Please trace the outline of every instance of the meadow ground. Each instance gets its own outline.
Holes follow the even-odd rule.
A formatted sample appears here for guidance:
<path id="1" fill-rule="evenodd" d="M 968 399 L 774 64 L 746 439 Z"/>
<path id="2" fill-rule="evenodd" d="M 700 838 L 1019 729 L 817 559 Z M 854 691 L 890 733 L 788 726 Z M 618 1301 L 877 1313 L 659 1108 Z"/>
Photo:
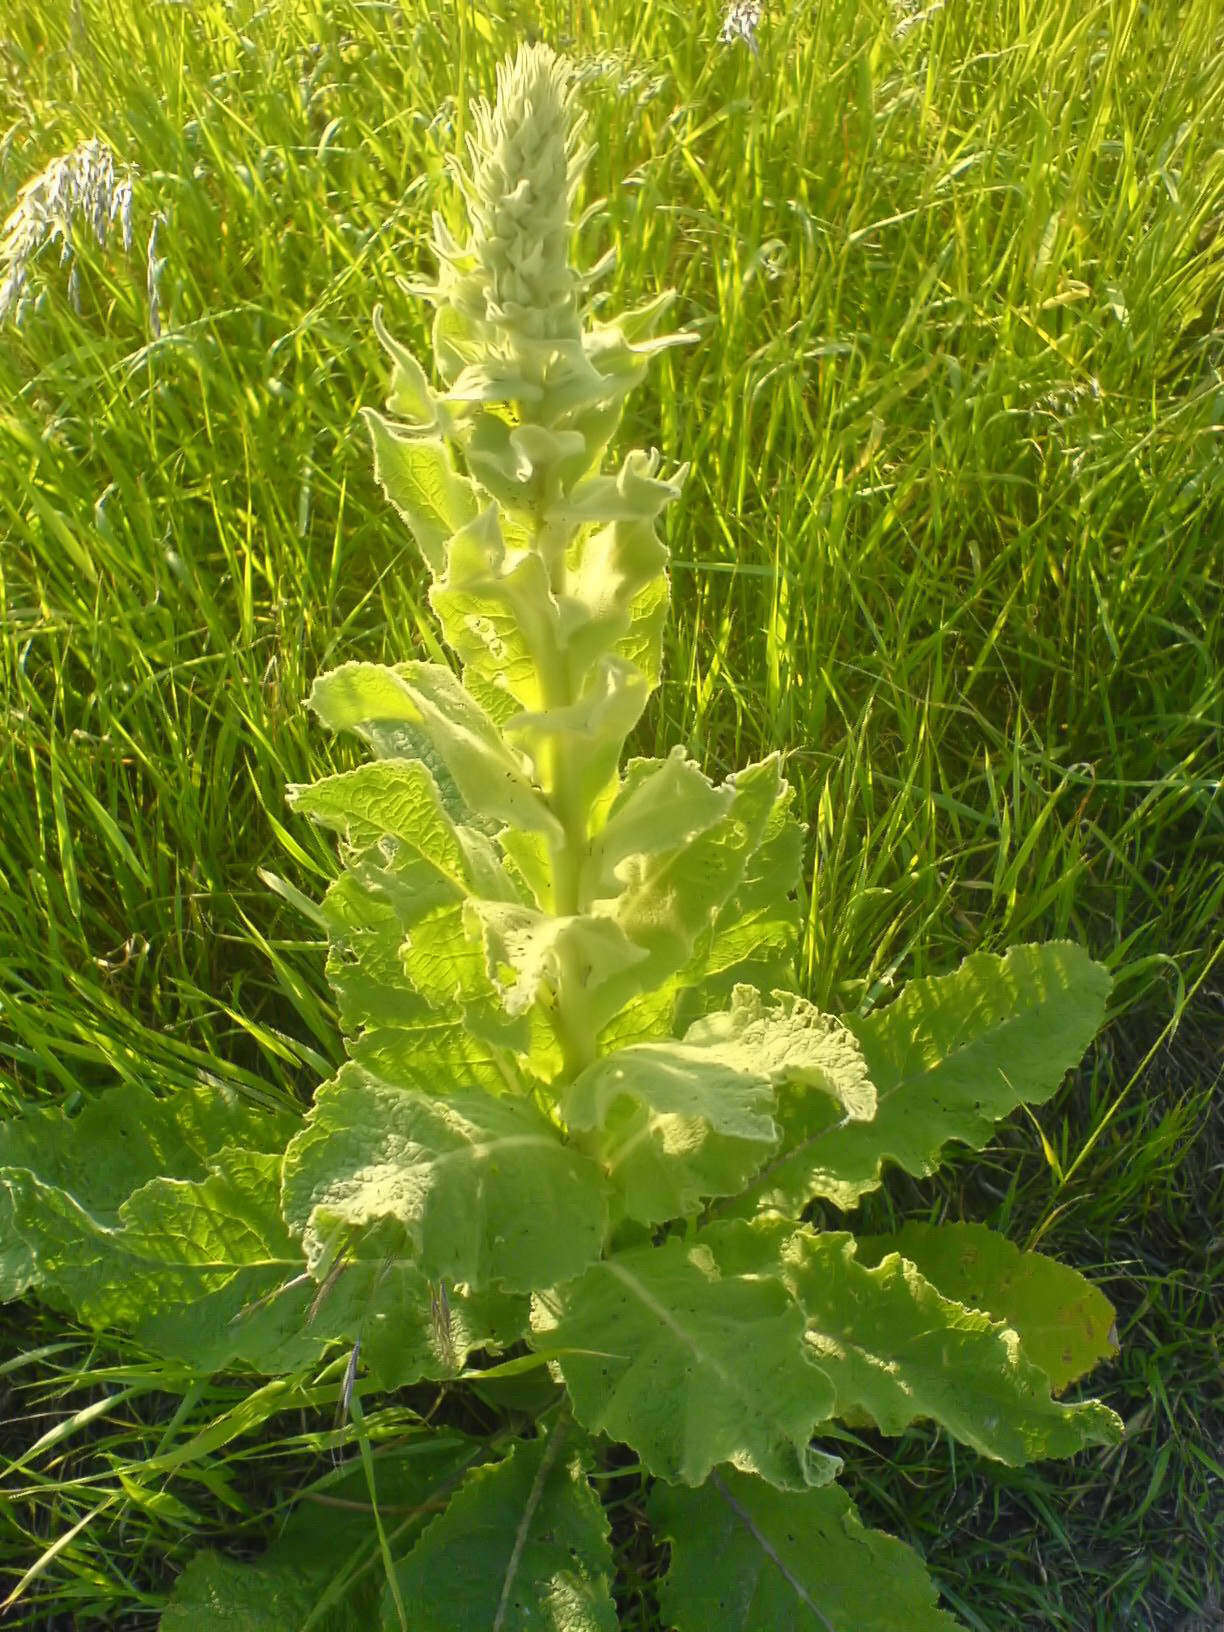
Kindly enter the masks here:
<path id="1" fill-rule="evenodd" d="M 380 299 L 400 336 L 423 355 L 427 313 L 395 280 L 427 271 L 426 234 L 471 92 L 492 89 L 494 62 L 535 29 L 580 61 L 595 153 L 587 193 L 609 204 L 580 234 L 584 265 L 613 243 L 612 312 L 672 285 L 676 320 L 702 342 L 664 355 L 631 403 L 620 441 L 693 462 L 685 497 L 669 516 L 674 598 L 666 678 L 634 746 L 651 754 L 683 741 L 713 775 L 781 746 L 811 838 L 802 989 L 839 1012 L 883 1000 L 898 982 L 1025 939 L 1072 936 L 1113 969 L 1111 1023 L 1058 1098 L 932 1183 L 893 1180 L 865 1211 L 868 1227 L 906 1215 L 978 1218 L 1078 1265 L 1117 1305 L 1121 1352 L 1092 1382 L 1128 1424 L 1120 1448 L 1018 1471 L 984 1463 L 932 1433 L 852 1446 L 849 1478 L 864 1515 L 919 1546 L 965 1624 L 982 1632 L 1219 1632 L 1224 1528 L 1220 1324 L 1224 1301 L 1224 1146 L 1217 1097 L 1224 1032 L 1220 545 L 1224 515 L 1224 21 L 1214 0 L 994 0 L 986 6 L 814 0 L 766 8 L 757 51 L 720 44 L 713 0 L 429 5 L 411 0 L 8 0 L 0 27 L 0 210 L 53 159 L 92 139 L 133 167 L 130 249 L 114 221 L 101 247 L 80 224 L 71 268 L 53 246 L 36 256 L 0 338 L 0 1108 L 83 1097 L 121 1079 L 168 1088 L 205 1079 L 305 1096 L 341 1053 L 317 939 L 291 902 L 335 873 L 328 842 L 284 809 L 283 786 L 350 761 L 301 707 L 313 674 L 341 660 L 438 653 L 411 544 L 376 491 L 357 409 L 382 399 L 386 372 L 367 315 Z M 250 1386 L 225 1377 L 180 1396 L 148 1357 L 30 1305 L 0 1311 L 0 1575 L 14 1628 L 149 1628 L 172 1575 L 200 1541 L 255 1550 L 330 1443 L 330 1416 L 240 1409 Z M 623 1624 L 650 1629 L 652 1573 L 629 1493 L 617 1528 L 631 1582 Z M 141 1464 L 218 1421 L 211 1447 L 166 1478 Z"/>

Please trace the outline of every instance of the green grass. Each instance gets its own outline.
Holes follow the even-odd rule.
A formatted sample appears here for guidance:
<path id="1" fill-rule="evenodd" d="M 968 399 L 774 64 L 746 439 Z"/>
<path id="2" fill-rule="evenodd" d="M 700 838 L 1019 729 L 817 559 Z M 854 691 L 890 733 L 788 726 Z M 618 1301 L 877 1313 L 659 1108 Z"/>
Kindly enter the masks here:
<path id="1" fill-rule="evenodd" d="M 451 208 L 441 169 L 473 90 L 492 91 L 493 64 L 544 17 L 546 38 L 590 63 L 591 197 L 607 196 L 610 216 L 583 229 L 585 264 L 614 241 L 613 312 L 670 284 L 700 345 L 665 354 L 631 405 L 621 439 L 694 466 L 670 525 L 674 596 L 666 679 L 639 736 L 639 752 L 687 742 L 713 775 L 781 745 L 812 840 L 803 987 L 828 1007 L 853 1010 L 978 948 L 1070 935 L 1115 971 L 1114 1016 L 1089 1061 L 1059 1098 L 929 1185 L 898 1179 L 864 1213 L 973 1216 L 1056 1253 L 1100 1280 L 1118 1308 L 1122 1353 L 1093 1383 L 1129 1423 L 1120 1449 L 1017 1472 L 982 1463 L 930 1434 L 848 1448 L 850 1478 L 865 1515 L 919 1545 L 970 1628 L 1219 1632 L 1222 1518 L 1220 1041 L 1224 1040 L 1220 544 L 1224 523 L 1224 25 L 1212 0 L 1011 0 L 944 7 L 901 35 L 889 0 L 815 0 L 767 9 L 759 55 L 714 45 L 721 13 L 709 0 L 535 7 L 525 0 L 429 7 L 414 0 L 9 1 L 0 60 L 0 209 L 50 159 L 93 136 L 136 165 L 136 244 L 81 251 L 79 314 L 53 249 L 30 273 L 37 306 L 0 339 L 0 1113 L 135 1078 L 164 1088 L 205 1079 L 301 1099 L 341 1055 L 318 942 L 265 872 L 314 897 L 335 868 L 327 842 L 284 810 L 282 787 L 347 760 L 300 706 L 313 674 L 338 660 L 437 652 L 412 548 L 376 491 L 356 412 L 386 390 L 367 313 L 381 299 L 400 337 L 423 353 L 427 313 L 395 281 L 426 270 L 430 209 Z M 314 1398 L 256 1396 L 232 1378 L 197 1387 L 32 1305 L 0 1313 L 1 1455 L 0 1574 L 15 1628 L 150 1627 L 173 1572 L 202 1541 L 257 1550 L 291 1493 L 330 1464 L 331 1410 Z M 651 1553 L 626 1479 L 616 1527 L 635 1586 L 624 1624 L 651 1628 Z M 162 336 L 150 339 L 142 244 L 160 210 Z M 417 1399 L 365 1409 L 373 1439 L 401 1431 Z"/>

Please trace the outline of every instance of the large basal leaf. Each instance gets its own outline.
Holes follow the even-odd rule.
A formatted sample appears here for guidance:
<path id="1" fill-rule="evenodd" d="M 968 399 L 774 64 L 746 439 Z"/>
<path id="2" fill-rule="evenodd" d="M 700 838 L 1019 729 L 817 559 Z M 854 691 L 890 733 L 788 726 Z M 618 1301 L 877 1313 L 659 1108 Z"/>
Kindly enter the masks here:
<path id="1" fill-rule="evenodd" d="M 56 1307 L 71 1309 L 82 1322 L 98 1327 L 124 1327 L 152 1349 L 190 1361 L 205 1372 L 239 1361 L 265 1371 L 290 1370 L 319 1358 L 327 1338 L 308 1329 L 309 1294 L 299 1282 L 304 1268 L 301 1250 L 287 1235 L 274 1207 L 280 1158 L 260 1153 L 226 1150 L 218 1159 L 225 1169 L 198 1181 L 153 1179 L 121 1204 L 114 1224 L 102 1224 L 63 1190 L 41 1184 L 31 1173 L 13 1169 L 5 1184 L 15 1229 L 39 1262 L 39 1294 Z"/>
<path id="2" fill-rule="evenodd" d="M 300 1279 L 305 1268 L 300 1247 L 287 1233 L 276 1206 L 281 1157 L 233 1150 L 220 1153 L 215 1171 L 198 1183 L 161 1179 L 140 1188 L 119 1210 L 123 1228 L 113 1243 L 115 1251 L 101 1262 L 96 1285 L 75 1300 L 86 1319 L 137 1330 L 152 1346 L 212 1371 L 239 1360 L 268 1373 L 292 1370 L 319 1357 L 328 1339 L 309 1324 L 310 1293 Z"/>
<path id="3" fill-rule="evenodd" d="M 811 1198 L 824 1196 L 846 1209 L 879 1184 L 883 1161 L 893 1161 L 918 1177 L 935 1172 L 942 1147 L 953 1139 L 976 1148 L 988 1141 L 995 1123 L 1022 1103 L 1041 1103 L 1055 1092 L 1067 1070 L 1079 1061 L 1102 1022 L 1111 981 L 1109 973 L 1072 942 L 1014 947 L 1003 957 L 974 953 L 952 974 L 911 982 L 893 1004 L 864 1018 L 848 1016 L 844 1022 L 859 1040 L 879 1101 L 871 1123 L 811 1126 L 809 1105 L 797 1105 L 794 1125 L 788 1125 L 783 1111 L 783 1149 L 752 1186 L 748 1197 L 762 1207 L 797 1215 Z"/>
<path id="4" fill-rule="evenodd" d="M 748 1476 L 725 1469 L 696 1491 L 656 1484 L 648 1511 L 659 1535 L 671 1543 L 671 1564 L 659 1590 L 666 1625 L 678 1632 L 908 1632 L 958 1632 L 961 1623 L 937 1607 L 937 1591 L 918 1555 L 894 1537 L 864 1527 L 848 1495 L 836 1484 L 801 1492 L 781 1491 Z"/>
<path id="5" fill-rule="evenodd" d="M 114 1226 L 101 1224 L 60 1190 L 40 1185 L 28 1171 L 12 1170 L 5 1188 L 17 1230 L 40 1266 L 40 1295 L 96 1327 L 124 1327 L 153 1350 L 188 1362 L 204 1373 L 240 1364 L 270 1375 L 316 1363 L 332 1343 L 359 1344 L 362 1363 L 379 1386 L 391 1389 L 425 1378 L 457 1377 L 474 1349 L 504 1346 L 518 1338 L 529 1324 L 526 1298 L 430 1282 L 404 1251 L 402 1232 L 370 1230 L 318 1284 L 307 1274 L 302 1248 L 286 1229 L 279 1210 L 280 1156 L 227 1148 L 215 1158 L 215 1170 L 199 1181 L 154 1178 L 121 1203 Z"/>
<path id="6" fill-rule="evenodd" d="M 434 1098 L 389 1086 L 350 1062 L 318 1092 L 305 1129 L 291 1142 L 285 1158 L 283 1208 L 290 1228 L 301 1234 L 312 1266 L 322 1273 L 343 1234 L 389 1219 L 403 1225 L 422 1272 L 430 1279 L 516 1292 L 548 1287 L 579 1273 L 600 1252 L 606 1215 L 605 1184 L 597 1165 L 564 1144 L 556 1130 L 527 1103 L 477 1092 Z"/>
<path id="7" fill-rule="evenodd" d="M 301 1120 L 287 1112 L 273 1113 L 253 1105 L 224 1088 L 195 1088 L 160 1099 L 137 1084 L 125 1083 L 91 1098 L 75 1117 L 57 1108 L 33 1110 L 0 1124 L 0 1299 L 12 1298 L 49 1280 L 53 1260 L 46 1255 L 46 1240 L 66 1230 L 69 1254 L 74 1233 L 90 1234 L 116 1226 L 121 1203 L 138 1187 L 162 1175 L 189 1180 L 205 1178 L 212 1157 L 226 1144 L 267 1151 L 281 1150 Z M 50 1209 L 45 1225 L 40 1223 L 38 1194 Z"/>
<path id="8" fill-rule="evenodd" d="M 566 1448 L 563 1431 L 555 1429 L 551 1438 L 518 1444 L 503 1462 L 471 1471 L 443 1514 L 435 1519 L 396 1571 L 402 1617 L 389 1588 L 383 1597 L 382 1632 L 463 1632 L 497 1628 L 505 1632 L 614 1632 L 619 1623 L 609 1589 L 614 1570 L 606 1520 L 578 1451 Z"/>
<path id="9" fill-rule="evenodd" d="M 196 1555 L 179 1577 L 160 1621 L 160 1632 L 306 1632 L 367 1632 L 375 1625 L 385 1580 L 374 1516 L 373 1498 L 363 1469 L 351 1463 L 320 1478 L 299 1498 L 280 1536 L 259 1558 L 245 1563 L 208 1549 Z M 450 1432 L 415 1441 L 406 1452 L 383 1451 L 375 1461 L 377 1505 L 385 1530 L 403 1546 L 426 1523 L 462 1471 L 483 1453 L 481 1445 Z"/>
<path id="10" fill-rule="evenodd" d="M 137 1192 L 122 1209 L 124 1227 L 84 1310 L 135 1330 L 151 1347 L 213 1371 L 238 1361 L 267 1374 L 292 1371 L 317 1360 L 330 1344 L 359 1345 L 360 1365 L 380 1388 L 395 1389 L 420 1380 L 458 1377 L 473 1350 L 507 1345 L 527 1330 L 528 1306 L 525 1297 L 431 1283 L 404 1250 L 402 1230 L 384 1225 L 367 1231 L 318 1284 L 306 1274 L 301 1247 L 288 1233 L 279 1212 L 280 1161 L 243 1152 L 226 1152 L 211 1178 L 194 1187 L 159 1180 Z"/>
<path id="11" fill-rule="evenodd" d="M 659 1246 L 615 1254 L 587 1270 L 579 1281 L 536 1298 L 533 1316 L 537 1347 L 556 1357 L 578 1420 L 589 1429 L 630 1445 L 653 1474 L 699 1485 L 716 1465 L 727 1462 L 786 1488 L 800 1488 L 832 1479 L 841 1463 L 810 1448 L 813 1429 L 832 1414 L 833 1386 L 806 1358 L 802 1314 L 779 1280 L 760 1275 L 722 1275 L 708 1250 L 671 1238 Z"/>
<path id="12" fill-rule="evenodd" d="M 1102 1293 L 1073 1268 L 1040 1253 L 1021 1250 L 1003 1236 L 978 1223 L 955 1223 L 936 1226 L 911 1221 L 893 1235 L 858 1238 L 858 1261 L 872 1267 L 893 1251 L 910 1261 L 944 1297 L 983 1311 L 1017 1331 L 1023 1354 L 1046 1374 L 1057 1393 L 1117 1351 L 1114 1329 L 1115 1310 Z"/>
<path id="13" fill-rule="evenodd" d="M 867 1416 L 886 1434 L 898 1434 L 915 1421 L 929 1418 L 984 1455 L 1015 1465 L 1073 1453 L 1089 1445 L 1114 1443 L 1122 1428 L 1117 1416 L 1099 1401 L 1065 1405 L 1051 1399 L 1049 1378 L 1023 1355 L 1015 1332 L 981 1312 L 944 1298 L 907 1260 L 893 1254 L 871 1269 L 856 1261 L 854 1237 L 844 1232 L 819 1233 L 777 1218 L 709 1226 L 699 1237 L 729 1272 L 780 1273 L 805 1316 L 805 1335 L 811 1357 L 834 1390 L 833 1416 Z"/>

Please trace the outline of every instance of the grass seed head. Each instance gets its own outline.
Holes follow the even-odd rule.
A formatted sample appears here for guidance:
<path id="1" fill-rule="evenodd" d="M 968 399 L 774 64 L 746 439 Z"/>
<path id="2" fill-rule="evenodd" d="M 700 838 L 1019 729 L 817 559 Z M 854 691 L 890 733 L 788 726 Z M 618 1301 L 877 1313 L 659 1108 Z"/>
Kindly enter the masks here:
<path id="1" fill-rule="evenodd" d="M 70 262 L 69 292 L 75 307 L 79 302 L 79 273 L 76 257 L 76 233 L 81 224 L 92 231 L 100 247 L 106 244 L 111 229 L 117 222 L 124 249 L 130 249 L 132 237 L 132 203 L 134 167 L 118 164 L 112 151 L 102 142 L 93 138 L 52 161 L 22 187 L 17 203 L 4 225 L 0 256 L 5 271 L 0 287 L 0 322 L 12 314 L 19 323 L 26 310 L 28 271 L 45 246 L 58 241 L 61 246 L 60 265 Z"/>

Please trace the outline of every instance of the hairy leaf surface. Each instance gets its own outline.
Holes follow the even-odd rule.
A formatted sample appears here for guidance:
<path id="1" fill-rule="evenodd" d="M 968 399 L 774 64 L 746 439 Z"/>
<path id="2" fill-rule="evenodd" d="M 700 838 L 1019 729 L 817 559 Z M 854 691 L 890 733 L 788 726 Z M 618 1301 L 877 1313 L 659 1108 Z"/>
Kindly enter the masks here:
<path id="1" fill-rule="evenodd" d="M 840 1463 L 809 1448 L 812 1431 L 835 1407 L 835 1390 L 804 1354 L 802 1313 L 779 1280 L 760 1275 L 721 1275 L 711 1254 L 672 1238 L 655 1247 L 615 1254 L 590 1268 L 577 1282 L 537 1298 L 533 1319 L 538 1345 L 556 1357 L 580 1423 L 633 1446 L 650 1472 L 689 1484 L 701 1484 L 713 1467 L 725 1461 L 786 1488 L 798 1488 L 832 1479 Z"/>
<path id="2" fill-rule="evenodd" d="M 856 1261 L 854 1237 L 844 1232 L 818 1232 L 775 1218 L 709 1226 L 699 1237 L 728 1272 L 779 1272 L 805 1315 L 805 1337 L 813 1360 L 834 1390 L 833 1416 L 867 1414 L 883 1433 L 898 1434 L 916 1420 L 930 1418 L 982 1454 L 1017 1466 L 1047 1456 L 1067 1456 L 1094 1443 L 1112 1444 L 1121 1430 L 1117 1417 L 1098 1400 L 1066 1406 L 1051 1399 L 1049 1378 L 1023 1355 L 1015 1333 L 985 1313 L 946 1299 L 907 1261 L 893 1254 L 871 1269 Z"/>
<path id="3" fill-rule="evenodd" d="M 839 1023 L 792 994 L 776 993 L 773 1006 L 766 1006 L 756 989 L 740 986 L 733 991 L 731 1008 L 694 1023 L 682 1042 L 632 1044 L 595 1062 L 572 1083 L 561 1106 L 571 1128 L 599 1131 L 589 1144 L 621 1194 L 626 1215 L 648 1224 L 696 1212 L 702 1198 L 738 1192 L 778 1140 L 772 1114 L 775 1085 L 787 1083 L 832 1100 L 846 1116 L 870 1116 L 876 1100 L 856 1041 Z"/>
<path id="4" fill-rule="evenodd" d="M 895 1538 L 864 1527 L 848 1495 L 836 1484 L 800 1492 L 782 1491 L 733 1470 L 721 1470 L 696 1491 L 656 1484 L 648 1508 L 658 1534 L 671 1542 L 671 1566 L 661 1585 L 661 1602 L 667 1625 L 679 1632 L 869 1632 L 956 1632 L 962 1624 L 937 1607 L 937 1591 L 918 1555 Z"/>
<path id="5" fill-rule="evenodd" d="M 783 1125 L 783 1150 L 750 1188 L 747 1199 L 762 1207 L 797 1215 L 812 1197 L 824 1196 L 846 1209 L 879 1184 L 883 1161 L 893 1161 L 918 1177 L 934 1173 L 942 1147 L 952 1139 L 977 1148 L 988 1140 L 995 1122 L 1023 1102 L 1042 1103 L 1054 1093 L 1067 1070 L 1077 1063 L 1101 1023 L 1111 982 L 1108 972 L 1072 942 L 1014 947 L 1003 958 L 985 952 L 972 955 L 952 974 L 912 982 L 893 1004 L 864 1018 L 846 1016 L 845 1023 L 858 1039 L 879 1098 L 876 1114 L 870 1124 L 810 1125 L 811 1105 L 797 1104 L 794 1125 Z"/>
<path id="6" fill-rule="evenodd" d="M 934 1226 L 910 1221 L 895 1235 L 858 1238 L 858 1261 L 872 1267 L 893 1251 L 910 1261 L 943 1296 L 986 1313 L 1017 1331 L 1024 1355 L 1045 1373 L 1057 1393 L 1117 1351 L 1113 1334 L 1115 1311 L 1103 1294 L 1072 1267 L 1037 1252 L 1024 1251 L 988 1227 L 967 1222 Z"/>
<path id="7" fill-rule="evenodd" d="M 507 552 L 496 507 L 488 507 L 450 538 L 445 549 L 445 572 L 432 586 L 428 596 L 441 624 L 446 641 L 465 664 L 464 684 L 470 688 L 477 677 L 489 688 L 507 694 L 523 709 L 540 709 L 547 704 L 543 676 L 556 676 L 561 662 L 559 615 L 543 559 L 536 551 Z"/>
<path id="8" fill-rule="evenodd" d="M 587 1479 L 582 1455 L 567 1448 L 555 1429 L 553 1438 L 517 1444 L 505 1461 L 471 1471 L 443 1514 L 432 1523 L 396 1571 L 404 1618 L 414 1632 L 457 1632 L 457 1628 L 504 1628 L 506 1632 L 615 1632 L 618 1622 L 609 1587 L 614 1571 L 606 1517 Z M 399 1632 L 401 1622 L 389 1589 L 383 1599 L 382 1632 Z"/>
<path id="9" fill-rule="evenodd" d="M 401 1223 L 425 1276 L 513 1292 L 546 1288 L 579 1273 L 600 1252 L 606 1215 L 605 1184 L 596 1165 L 565 1145 L 554 1128 L 526 1102 L 466 1091 L 435 1098 L 389 1086 L 350 1062 L 318 1092 L 305 1129 L 290 1143 L 285 1160 L 283 1207 L 290 1228 L 301 1234 L 311 1266 L 322 1272 L 343 1233 L 389 1219 Z"/>
<path id="10" fill-rule="evenodd" d="M 474 485 L 457 471 L 449 449 L 441 438 L 405 434 L 368 406 L 362 410 L 373 445 L 376 477 L 407 524 L 424 559 L 434 572 L 441 570 L 445 542 L 453 532 L 472 519 L 478 510 Z"/>
<path id="11" fill-rule="evenodd" d="M 368 742 L 381 757 L 417 757 L 410 737 L 407 752 L 403 753 L 397 727 L 424 733 L 443 760 L 466 804 L 476 812 L 514 827 L 535 828 L 560 837 L 559 825 L 529 778 L 524 762 L 504 742 L 495 723 L 465 690 L 451 670 L 442 665 L 410 661 L 393 667 L 351 661 L 318 678 L 311 689 L 310 704 L 323 723 L 333 730 L 352 730 Z"/>

